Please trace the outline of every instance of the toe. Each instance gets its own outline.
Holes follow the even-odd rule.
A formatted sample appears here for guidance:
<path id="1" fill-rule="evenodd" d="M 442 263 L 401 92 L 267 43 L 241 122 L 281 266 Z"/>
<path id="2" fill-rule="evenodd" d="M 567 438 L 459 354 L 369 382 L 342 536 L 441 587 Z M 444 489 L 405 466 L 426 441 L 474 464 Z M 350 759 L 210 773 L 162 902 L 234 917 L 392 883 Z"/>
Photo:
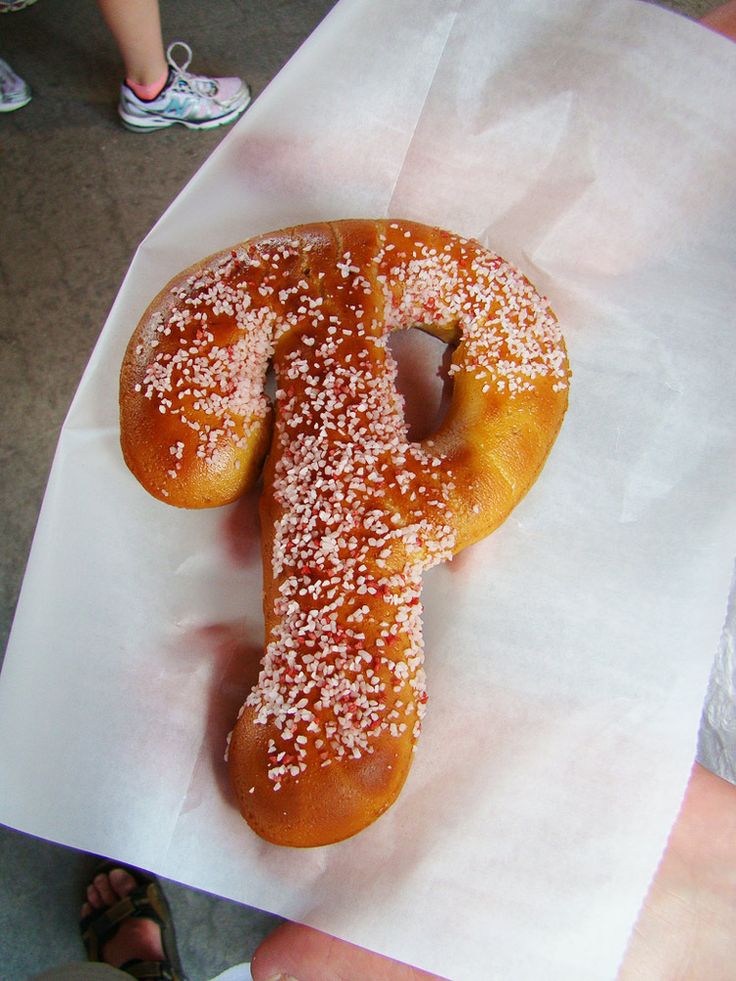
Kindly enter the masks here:
<path id="1" fill-rule="evenodd" d="M 85 902 L 81 908 L 80 916 L 83 919 L 87 917 L 92 913 L 93 909 L 89 902 Z"/>
<path id="2" fill-rule="evenodd" d="M 117 868 L 111 870 L 109 874 L 109 883 L 117 898 L 121 898 L 127 896 L 135 889 L 137 884 L 135 879 L 127 872 L 123 869 Z"/>
<path id="3" fill-rule="evenodd" d="M 105 905 L 94 883 L 87 886 L 87 899 L 90 905 L 95 909 L 100 909 Z"/>
<path id="4" fill-rule="evenodd" d="M 103 904 L 108 907 L 117 902 L 118 897 L 114 892 L 107 874 L 100 874 L 95 877 L 93 884 L 102 900 Z"/>

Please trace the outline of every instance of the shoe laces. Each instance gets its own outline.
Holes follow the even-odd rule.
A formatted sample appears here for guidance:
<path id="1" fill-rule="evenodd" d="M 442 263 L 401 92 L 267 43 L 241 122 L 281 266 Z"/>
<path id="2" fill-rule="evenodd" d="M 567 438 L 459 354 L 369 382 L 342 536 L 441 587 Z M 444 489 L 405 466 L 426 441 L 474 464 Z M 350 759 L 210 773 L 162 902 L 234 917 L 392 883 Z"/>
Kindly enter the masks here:
<path id="1" fill-rule="evenodd" d="M 193 54 L 191 47 L 185 42 L 175 41 L 168 46 L 166 56 L 172 75 L 169 87 L 176 87 L 182 89 L 188 89 L 197 96 L 212 99 L 215 103 L 220 104 L 216 97 L 219 90 L 218 82 L 214 79 L 204 76 L 195 75 L 187 70 L 191 62 Z M 183 61 L 179 63 L 174 56 L 174 51 L 178 48 L 184 49 Z"/>

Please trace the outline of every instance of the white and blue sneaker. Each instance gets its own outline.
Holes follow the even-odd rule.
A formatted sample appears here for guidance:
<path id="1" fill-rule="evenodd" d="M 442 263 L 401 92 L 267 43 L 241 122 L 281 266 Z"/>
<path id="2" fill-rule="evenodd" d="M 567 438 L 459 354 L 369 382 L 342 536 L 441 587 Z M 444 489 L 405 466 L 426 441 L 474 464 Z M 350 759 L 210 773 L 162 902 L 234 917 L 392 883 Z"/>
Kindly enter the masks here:
<path id="1" fill-rule="evenodd" d="M 126 83 L 122 84 L 118 111 L 124 125 L 134 132 L 149 132 L 179 124 L 191 129 L 209 129 L 232 122 L 247 108 L 251 100 L 250 88 L 242 79 L 234 77 L 221 78 L 195 75 L 187 71 L 192 57 L 192 50 L 186 43 L 178 41 L 171 44 L 167 51 L 169 77 L 162 91 L 152 100 L 140 99 Z M 179 65 L 172 53 L 178 47 L 183 48 L 185 61 Z"/>
<path id="2" fill-rule="evenodd" d="M 0 112 L 4 113 L 14 111 L 23 107 L 31 101 L 32 95 L 29 85 L 19 76 L 14 72 L 8 63 L 0 58 Z"/>
<path id="3" fill-rule="evenodd" d="M 37 0 L 0 0 L 0 13 L 8 13 L 17 12 L 26 8 L 34 4 Z"/>

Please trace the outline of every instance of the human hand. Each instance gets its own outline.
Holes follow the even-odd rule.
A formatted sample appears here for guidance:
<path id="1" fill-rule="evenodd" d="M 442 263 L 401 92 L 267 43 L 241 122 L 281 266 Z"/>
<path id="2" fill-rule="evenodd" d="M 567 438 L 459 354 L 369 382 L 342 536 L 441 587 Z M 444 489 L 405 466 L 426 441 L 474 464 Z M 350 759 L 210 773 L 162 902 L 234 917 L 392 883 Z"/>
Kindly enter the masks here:
<path id="1" fill-rule="evenodd" d="M 736 961 L 736 787 L 696 764 L 677 820 L 674 826 L 665 852 L 636 925 L 618 981 L 650 981 L 654 979 L 705 979 L 709 981 L 733 981 Z"/>
<path id="2" fill-rule="evenodd" d="M 716 8 L 702 18 L 701 23 L 731 39 L 736 41 L 736 0 L 728 0 L 730 1 Z"/>
<path id="3" fill-rule="evenodd" d="M 251 970 L 254 981 L 443 981 L 438 976 L 376 954 L 313 929 L 293 923 L 286 923 L 275 930 L 257 949 L 252 959 Z"/>
<path id="4" fill-rule="evenodd" d="M 677 820 L 664 855 L 635 928 L 618 981 L 647 981 L 679 978 L 733 981 L 736 958 L 736 787 L 696 764 Z M 304 981 L 437 981 L 437 976 L 370 952 L 307 927 L 289 922 L 276 930 L 258 948 L 252 962 L 253 981 L 269 981 L 282 977 Z"/>

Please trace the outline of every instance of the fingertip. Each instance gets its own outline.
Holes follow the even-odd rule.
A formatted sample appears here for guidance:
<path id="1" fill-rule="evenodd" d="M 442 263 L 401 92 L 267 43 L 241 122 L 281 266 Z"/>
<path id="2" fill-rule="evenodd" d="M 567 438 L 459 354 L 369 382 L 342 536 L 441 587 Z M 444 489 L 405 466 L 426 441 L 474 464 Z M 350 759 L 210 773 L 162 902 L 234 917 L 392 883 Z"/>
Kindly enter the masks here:
<path id="1" fill-rule="evenodd" d="M 251 972 L 253 981 L 272 981 L 286 977 L 295 978 L 294 969 L 299 962 L 303 945 L 303 936 L 300 931 L 308 928 L 295 928 L 295 924 L 287 923 L 277 927 L 259 946 L 251 958 Z M 299 981 L 308 981 L 304 977 L 299 977 Z"/>
<path id="2" fill-rule="evenodd" d="M 344 981 L 348 978 L 352 981 L 443 981 L 439 977 L 338 939 L 315 929 L 295 923 L 285 923 L 272 932 L 256 950 L 251 963 L 253 981 L 272 981 L 276 978 L 298 979 L 298 981 Z"/>

